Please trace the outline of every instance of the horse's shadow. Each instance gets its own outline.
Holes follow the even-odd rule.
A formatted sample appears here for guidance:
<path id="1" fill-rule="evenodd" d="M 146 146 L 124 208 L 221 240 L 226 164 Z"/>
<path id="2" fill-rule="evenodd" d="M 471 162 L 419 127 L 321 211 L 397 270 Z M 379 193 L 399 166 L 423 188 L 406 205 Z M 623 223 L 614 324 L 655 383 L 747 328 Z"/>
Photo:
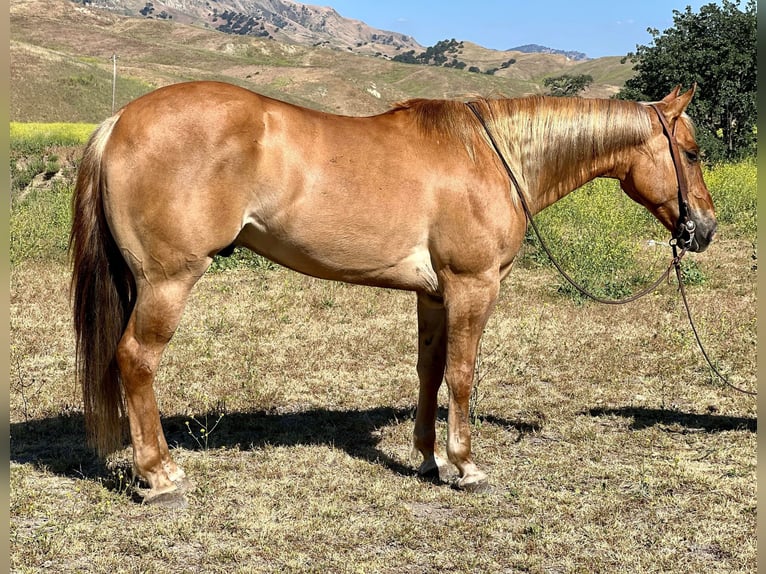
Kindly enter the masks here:
<path id="1" fill-rule="evenodd" d="M 382 429 L 405 422 L 412 425 L 415 409 L 385 406 L 375 408 L 342 410 L 314 409 L 286 414 L 270 412 L 241 412 L 227 413 L 222 417 L 214 412 L 201 415 L 163 417 L 162 422 L 168 442 L 173 447 L 195 451 L 222 447 L 246 450 L 255 450 L 268 446 L 324 445 L 341 449 L 354 457 L 382 465 L 397 475 L 410 476 L 415 472 L 412 466 L 394 458 L 381 449 Z M 112 472 L 86 445 L 83 415 L 75 413 L 11 424 L 10 460 L 19 464 L 32 464 L 47 471 L 67 477 L 112 480 Z M 613 415 L 632 419 L 631 429 L 638 430 L 653 426 L 670 427 L 687 431 L 712 433 L 733 430 L 756 432 L 757 420 L 753 417 L 736 417 L 711 414 L 696 414 L 670 410 L 635 407 L 595 408 L 583 411 L 581 415 L 596 417 Z M 542 429 L 542 423 L 510 419 L 490 414 L 481 416 L 482 423 L 501 426 L 519 433 L 519 440 Z M 439 420 L 446 420 L 446 410 L 442 408 L 438 413 Z M 200 431 L 204 428 L 207 434 L 205 439 Z"/>
<path id="2" fill-rule="evenodd" d="M 757 429 L 757 419 L 753 417 L 732 416 L 712 414 L 698 414 L 669 409 L 662 409 L 630 406 L 632 407 L 604 408 L 594 408 L 581 412 L 580 414 L 596 417 L 607 416 L 616 416 L 633 419 L 629 426 L 633 430 L 641 430 L 649 427 L 660 426 L 670 430 L 677 429 L 683 432 L 698 432 L 713 433 L 729 431 L 743 430 L 755 433 Z"/>
<path id="3" fill-rule="evenodd" d="M 351 456 L 382 465 L 398 475 L 410 476 L 415 473 L 414 467 L 393 457 L 381 448 L 382 429 L 405 422 L 410 425 L 414 424 L 415 409 L 385 406 L 368 409 L 333 410 L 320 408 L 284 414 L 265 411 L 227 413 L 222 416 L 216 412 L 184 416 L 177 415 L 162 417 L 162 423 L 168 443 L 172 447 L 195 451 L 218 448 L 257 450 L 266 446 L 325 445 L 343 450 Z M 11 424 L 10 459 L 15 463 L 32 464 L 46 471 L 73 478 L 112 479 L 112 473 L 87 445 L 82 414 L 75 413 Z M 514 429 L 522 435 L 539 429 L 538 424 L 488 415 L 481 418 L 484 422 Z M 438 418 L 443 421 L 447 418 L 446 409 L 439 409 Z"/>

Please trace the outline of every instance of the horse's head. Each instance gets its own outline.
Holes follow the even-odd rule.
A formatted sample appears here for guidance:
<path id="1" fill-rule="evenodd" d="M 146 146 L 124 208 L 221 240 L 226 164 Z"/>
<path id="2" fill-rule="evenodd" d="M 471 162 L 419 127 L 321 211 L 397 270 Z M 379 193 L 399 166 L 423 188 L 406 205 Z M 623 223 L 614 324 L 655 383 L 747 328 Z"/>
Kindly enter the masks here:
<path id="1" fill-rule="evenodd" d="M 686 247 L 691 251 L 703 252 L 712 240 L 716 229 L 716 220 L 712 199 L 703 179 L 699 158 L 699 148 L 695 140 L 693 125 L 684 112 L 694 93 L 695 87 L 681 95 L 679 85 L 669 95 L 654 104 L 647 104 L 653 127 L 653 134 L 647 142 L 633 153 L 630 168 L 621 183 L 623 190 L 633 199 L 644 206 L 667 228 L 671 231 L 681 247 Z"/>

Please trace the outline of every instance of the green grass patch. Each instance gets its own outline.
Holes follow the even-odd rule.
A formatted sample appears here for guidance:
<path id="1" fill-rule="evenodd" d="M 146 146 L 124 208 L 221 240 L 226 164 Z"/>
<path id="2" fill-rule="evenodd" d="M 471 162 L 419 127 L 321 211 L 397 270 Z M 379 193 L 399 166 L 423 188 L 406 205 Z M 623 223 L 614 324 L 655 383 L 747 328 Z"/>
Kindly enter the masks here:
<path id="1" fill-rule="evenodd" d="M 71 217 L 70 204 L 76 170 L 73 158 L 79 158 L 80 150 L 95 128 L 95 124 L 73 123 L 26 123 L 10 122 L 10 167 L 11 181 L 10 254 L 11 265 L 16 265 L 25 260 L 65 261 Z M 61 174 L 59 178 L 53 179 L 57 174 Z"/>
<path id="2" fill-rule="evenodd" d="M 638 290 L 659 275 L 669 260 L 671 250 L 662 248 L 669 238 L 667 230 L 643 208 L 628 198 L 620 189 L 617 180 L 596 179 L 538 214 L 535 219 L 546 243 L 567 272 L 584 287 L 599 297 L 622 298 Z M 729 237 L 756 241 L 757 169 L 754 159 L 706 167 L 703 175 L 713 198 L 719 223 Z M 531 229 L 527 236 L 528 249 L 523 259 L 534 264 L 552 266 Z M 686 259 L 683 264 L 686 285 L 702 285 L 707 277 L 703 266 L 698 261 Z M 562 277 L 557 289 L 581 302 L 584 297 Z"/>
<path id="3" fill-rule="evenodd" d="M 36 177 L 42 175 L 44 180 L 49 180 L 63 169 L 68 168 L 66 175 L 72 180 L 74 176 L 74 165 L 65 166 L 65 160 L 60 157 L 62 149 L 77 149 L 84 144 L 96 127 L 96 124 L 82 123 L 28 123 L 10 122 L 10 148 L 9 163 L 11 179 L 11 197 L 13 201 L 21 192 L 27 188 Z"/>
<path id="4" fill-rule="evenodd" d="M 33 190 L 23 200 L 14 205 L 10 215 L 10 258 L 11 266 L 15 266 L 24 261 L 49 261 L 65 262 L 67 255 L 68 237 L 71 224 L 71 198 L 73 187 L 68 182 L 56 181 L 49 187 Z"/>
<path id="5" fill-rule="evenodd" d="M 72 146 L 84 144 L 98 125 L 90 123 L 68 123 L 10 122 L 10 138 L 11 150 L 18 155 L 22 155 L 56 146 Z"/>
<path id="6" fill-rule="evenodd" d="M 216 256 L 210 266 L 208 271 L 212 273 L 220 273 L 228 270 L 245 268 L 256 269 L 264 269 L 268 270 L 275 269 L 277 265 L 268 259 L 257 254 L 245 248 L 236 247 L 231 256 Z"/>
<path id="7" fill-rule="evenodd" d="M 733 163 L 725 163 L 704 169 L 704 178 L 715 205 L 719 224 L 733 226 L 735 235 L 755 241 L 757 228 L 757 167 L 754 159 Z"/>
<path id="8" fill-rule="evenodd" d="M 646 210 L 628 198 L 620 189 L 617 180 L 597 179 L 565 197 L 536 216 L 535 220 L 545 242 L 564 269 L 582 286 L 598 296 L 608 298 L 623 298 L 652 279 L 655 266 L 646 264 L 648 246 L 661 244 L 662 240 L 667 238 L 667 232 Z M 526 236 L 530 250 L 525 252 L 525 258 L 538 265 L 552 265 L 531 229 Z M 557 287 L 559 291 L 581 301 L 584 297 L 562 277 Z"/>

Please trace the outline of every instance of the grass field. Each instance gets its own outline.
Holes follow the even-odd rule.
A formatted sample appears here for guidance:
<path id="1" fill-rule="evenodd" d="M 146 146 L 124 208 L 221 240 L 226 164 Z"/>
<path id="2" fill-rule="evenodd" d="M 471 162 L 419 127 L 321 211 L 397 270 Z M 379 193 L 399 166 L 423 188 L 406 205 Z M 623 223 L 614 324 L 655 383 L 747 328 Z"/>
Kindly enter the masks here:
<path id="1" fill-rule="evenodd" d="M 417 387 L 414 295 L 319 281 L 277 267 L 244 265 L 205 275 L 198 285 L 163 362 L 156 386 L 165 429 L 174 456 L 197 484 L 186 510 L 171 510 L 136 504 L 128 448 L 102 463 L 85 446 L 79 391 L 74 384 L 73 344 L 65 253 L 70 175 L 22 192 L 11 213 L 11 360 L 10 563 L 13 572 L 416 572 L 645 573 L 756 572 L 756 402 L 713 381 L 694 343 L 673 284 L 635 304 L 619 309 L 574 301 L 560 291 L 555 273 L 536 260 L 532 243 L 502 288 L 499 304 L 485 332 L 480 357 L 473 433 L 475 460 L 489 473 L 493 491 L 473 496 L 415 477 L 411 443 Z M 690 302 L 703 338 L 719 367 L 739 386 L 755 389 L 756 322 L 755 165 L 720 166 L 706 174 L 722 218 L 718 239 L 706 253 L 689 256 L 706 280 L 689 288 Z M 442 411 L 437 426 L 443 443 L 447 413 Z M 648 238 L 643 230 L 635 240 L 646 253 Z M 446 410 L 446 391 L 442 389 L 439 402 Z"/>

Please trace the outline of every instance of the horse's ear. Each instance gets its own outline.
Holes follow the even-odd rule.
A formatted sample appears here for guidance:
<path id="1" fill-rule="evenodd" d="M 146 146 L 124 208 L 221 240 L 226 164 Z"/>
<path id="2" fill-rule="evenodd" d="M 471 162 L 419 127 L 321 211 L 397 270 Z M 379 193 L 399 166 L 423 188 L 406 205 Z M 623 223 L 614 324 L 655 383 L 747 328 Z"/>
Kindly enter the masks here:
<path id="1" fill-rule="evenodd" d="M 671 103 L 671 102 L 677 98 L 679 93 L 680 93 L 681 85 L 679 84 L 675 86 L 675 87 L 668 95 L 664 97 L 661 101 L 667 104 Z"/>
<path id="2" fill-rule="evenodd" d="M 679 96 L 680 86 L 678 86 L 667 96 L 662 101 L 666 104 L 665 111 L 665 115 L 671 120 L 680 116 L 685 110 L 689 104 L 696 90 L 697 85 L 696 81 L 689 90 Z M 676 95 L 671 98 L 674 94 Z"/>

